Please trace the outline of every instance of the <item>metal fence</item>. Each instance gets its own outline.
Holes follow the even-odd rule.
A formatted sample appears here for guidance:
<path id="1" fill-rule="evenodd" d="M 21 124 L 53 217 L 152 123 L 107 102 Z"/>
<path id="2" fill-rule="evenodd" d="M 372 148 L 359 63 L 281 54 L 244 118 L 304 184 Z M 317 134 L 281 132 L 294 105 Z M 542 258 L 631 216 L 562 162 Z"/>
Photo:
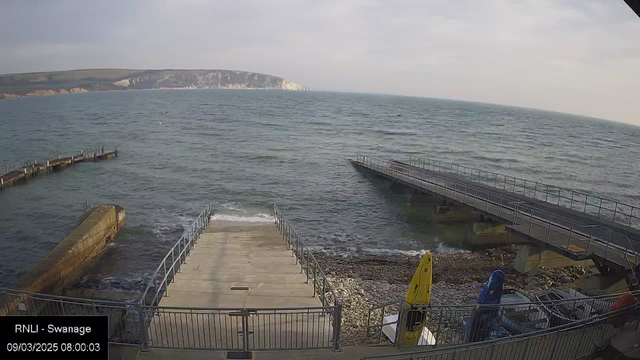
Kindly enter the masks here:
<path id="1" fill-rule="evenodd" d="M 640 305 L 635 305 L 591 318 L 548 329 L 527 333 L 512 337 L 434 349 L 396 354 L 366 357 L 362 359 L 409 360 L 455 360 L 472 359 L 476 360 L 513 359 L 529 360 L 538 359 L 571 360 L 578 359 L 591 355 L 601 347 L 604 341 L 625 331 L 637 331 L 639 325 Z"/>
<path id="2" fill-rule="evenodd" d="M 532 239 L 552 245 L 561 250 L 579 257 L 587 258 L 593 254 L 625 268 L 631 267 L 630 258 L 637 263 L 638 255 L 640 251 L 640 242 L 630 239 L 626 235 L 618 233 L 598 225 L 586 224 L 546 210 L 526 205 L 517 198 L 485 187 L 480 187 L 452 179 L 429 172 L 420 171 L 416 168 L 390 161 L 377 159 L 365 156 L 358 156 L 356 161 L 364 166 L 410 185 L 424 190 L 431 193 L 440 195 L 472 207 L 502 221 L 516 225 L 527 225 L 512 228 L 523 235 L 530 235 Z M 576 248 L 568 246 L 579 241 L 582 246 Z M 537 224 L 535 233 L 531 231 L 534 227 L 527 224 Z"/>
<path id="3" fill-rule="evenodd" d="M 263 350 L 306 349 L 331 348 L 337 350 L 339 346 L 339 334 L 334 330 L 341 328 L 337 322 L 341 317 L 337 314 L 341 309 L 336 307 L 257 309 L 189 308 L 185 307 L 145 307 L 153 316 L 149 324 L 149 347 L 232 350 L 242 351 Z"/>
<path id="4" fill-rule="evenodd" d="M 624 293 L 593 297 L 575 298 L 563 300 L 500 304 L 496 305 L 409 305 L 402 300 L 377 306 L 369 310 L 367 324 L 367 337 L 383 344 L 392 344 L 400 348 L 406 345 L 404 341 L 407 329 L 411 329 L 414 321 L 419 320 L 428 331 L 428 343 L 423 345 L 438 347 L 470 343 L 515 336 L 547 329 L 551 329 L 581 320 L 589 319 L 610 313 L 613 305 Z M 391 326 L 397 329 L 394 339 L 387 339 L 383 333 L 383 328 Z M 388 321 L 390 315 L 397 315 L 396 320 Z M 630 293 L 635 296 L 640 295 L 640 290 Z"/>
<path id="5" fill-rule="evenodd" d="M 168 295 L 168 285 L 172 282 L 176 275 L 180 270 L 181 265 L 186 261 L 197 241 L 199 235 L 207 228 L 213 205 L 209 204 L 205 208 L 198 216 L 194 222 L 187 228 L 179 239 L 168 252 L 162 260 L 152 276 L 146 288 L 141 297 L 140 301 L 141 305 L 157 306 L 162 297 Z"/>
<path id="6" fill-rule="evenodd" d="M 109 342 L 123 344 L 135 344 L 143 346 L 146 340 L 145 312 L 142 306 L 136 302 L 109 301 L 82 299 L 62 296 L 30 293 L 7 289 L 0 289 L 0 315 L 79 315 L 101 315 L 109 317 Z"/>
<path id="7" fill-rule="evenodd" d="M 457 164 L 415 157 L 411 157 L 409 161 L 410 165 L 431 171 L 463 177 L 473 182 L 505 191 L 521 195 L 564 207 L 576 211 L 588 214 L 624 225 L 640 229 L 640 211 L 638 207 L 583 192 L 502 174 L 464 166 Z"/>

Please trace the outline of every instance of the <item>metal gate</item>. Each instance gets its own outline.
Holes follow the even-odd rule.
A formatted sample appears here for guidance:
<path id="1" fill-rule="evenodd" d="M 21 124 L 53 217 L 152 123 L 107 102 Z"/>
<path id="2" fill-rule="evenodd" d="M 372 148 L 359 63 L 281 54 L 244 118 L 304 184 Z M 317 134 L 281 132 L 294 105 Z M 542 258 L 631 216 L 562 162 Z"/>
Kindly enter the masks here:
<path id="1" fill-rule="evenodd" d="M 145 311 L 148 315 L 148 347 L 173 348 L 208 349 L 240 351 L 295 349 L 339 348 L 339 340 L 341 305 L 336 306 L 299 308 L 257 309 L 226 309 L 174 307 L 145 307 Z"/>

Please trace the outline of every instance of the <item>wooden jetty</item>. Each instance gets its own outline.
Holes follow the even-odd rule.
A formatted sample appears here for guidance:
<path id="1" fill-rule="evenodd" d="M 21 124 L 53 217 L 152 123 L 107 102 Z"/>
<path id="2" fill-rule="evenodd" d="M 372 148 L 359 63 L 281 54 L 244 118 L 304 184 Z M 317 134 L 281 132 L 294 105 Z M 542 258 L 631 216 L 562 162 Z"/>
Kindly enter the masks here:
<path id="1" fill-rule="evenodd" d="M 55 159 L 47 160 L 43 163 L 39 163 L 37 160 L 32 162 L 26 162 L 20 169 L 14 168 L 15 169 L 0 176 L 0 190 L 14 185 L 18 182 L 26 180 L 42 174 L 48 174 L 52 172 L 79 162 L 95 161 L 109 159 L 118 156 L 118 149 L 111 151 L 99 151 L 87 152 L 83 151 L 78 155 L 73 155 L 66 157 L 59 156 Z"/>

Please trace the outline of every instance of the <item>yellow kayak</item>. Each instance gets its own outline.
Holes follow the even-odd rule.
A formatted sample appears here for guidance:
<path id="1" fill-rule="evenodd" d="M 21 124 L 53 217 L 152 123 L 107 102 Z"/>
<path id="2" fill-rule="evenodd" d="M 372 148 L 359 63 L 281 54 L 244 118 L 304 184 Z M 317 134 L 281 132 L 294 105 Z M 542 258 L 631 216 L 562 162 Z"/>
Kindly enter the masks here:
<path id="1" fill-rule="evenodd" d="M 417 268 L 405 298 L 404 309 L 410 309 L 417 305 L 428 305 L 430 301 L 432 282 L 432 253 L 426 253 L 422 258 L 420 263 Z M 409 310 L 405 323 L 404 336 L 404 345 L 417 345 L 422 335 L 423 329 L 425 325 L 426 315 L 425 311 Z"/>

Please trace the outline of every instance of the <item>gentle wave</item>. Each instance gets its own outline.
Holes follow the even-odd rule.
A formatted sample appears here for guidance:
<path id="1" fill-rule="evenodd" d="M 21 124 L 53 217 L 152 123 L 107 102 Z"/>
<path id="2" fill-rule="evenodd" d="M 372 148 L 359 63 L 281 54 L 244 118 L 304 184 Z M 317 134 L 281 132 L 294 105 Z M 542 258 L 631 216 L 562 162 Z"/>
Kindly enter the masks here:
<path id="1" fill-rule="evenodd" d="M 241 216 L 225 214 L 215 214 L 211 216 L 211 220 L 225 221 L 240 222 L 273 222 L 273 215 L 259 213 L 254 216 Z"/>
<path id="2" fill-rule="evenodd" d="M 386 135 L 397 135 L 402 136 L 417 135 L 416 131 L 412 130 L 400 130 L 382 129 L 378 128 L 373 130 L 373 132 L 374 132 Z"/>

